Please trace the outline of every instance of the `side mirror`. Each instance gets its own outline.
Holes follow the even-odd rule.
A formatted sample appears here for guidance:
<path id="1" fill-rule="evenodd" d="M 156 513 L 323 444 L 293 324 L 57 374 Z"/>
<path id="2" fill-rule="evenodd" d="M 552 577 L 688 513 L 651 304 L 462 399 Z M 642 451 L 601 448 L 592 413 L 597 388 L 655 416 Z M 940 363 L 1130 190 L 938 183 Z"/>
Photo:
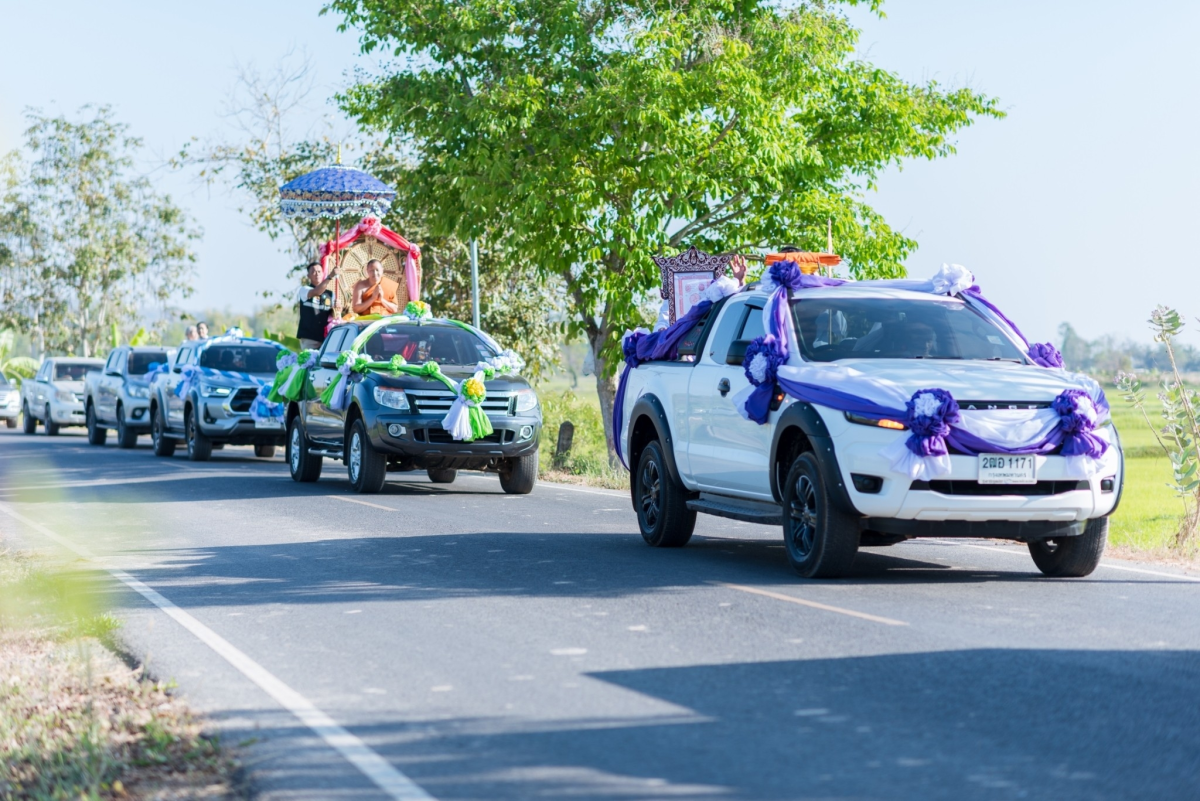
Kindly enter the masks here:
<path id="1" fill-rule="evenodd" d="M 330 369 L 337 369 L 337 355 L 327 355 L 321 357 L 319 363 L 321 368 Z"/>
<path id="2" fill-rule="evenodd" d="M 751 342 L 750 340 L 738 340 L 731 343 L 725 359 L 727 365 L 741 366 L 744 360 L 746 351 Z"/>
<path id="3" fill-rule="evenodd" d="M 181 373 L 181 366 L 175 366 L 172 370 L 173 373 Z"/>
<path id="4" fill-rule="evenodd" d="M 120 377 L 123 375 L 118 371 L 106 371 L 105 375 L 115 377 Z"/>

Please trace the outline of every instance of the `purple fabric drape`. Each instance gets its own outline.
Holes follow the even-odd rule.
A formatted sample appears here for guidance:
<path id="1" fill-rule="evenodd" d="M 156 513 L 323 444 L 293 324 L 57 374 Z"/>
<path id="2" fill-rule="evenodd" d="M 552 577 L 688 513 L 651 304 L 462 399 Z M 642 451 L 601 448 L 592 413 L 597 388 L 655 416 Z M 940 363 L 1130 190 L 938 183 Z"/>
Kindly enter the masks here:
<path id="1" fill-rule="evenodd" d="M 1028 347 L 1028 340 L 1021 331 L 1017 325 L 1001 312 L 999 308 L 986 299 L 982 294 L 978 286 L 973 286 L 961 293 L 978 302 L 987 308 L 1008 325 Z"/>
<path id="2" fill-rule="evenodd" d="M 795 399 L 832 408 L 839 411 L 880 419 L 904 420 L 905 411 L 886 407 L 864 398 L 827 387 L 793 381 L 779 376 L 776 381 L 783 391 Z"/>
<path id="3" fill-rule="evenodd" d="M 1062 356 L 1056 347 L 1051 343 L 1032 343 L 1029 347 L 1029 355 L 1032 360 L 1040 366 L 1048 368 L 1062 368 L 1064 364 Z"/>
<path id="4" fill-rule="evenodd" d="M 704 318 L 714 305 L 711 300 L 701 300 L 671 326 L 652 333 L 634 332 L 623 340 L 622 346 L 625 363 L 619 378 L 612 411 L 612 427 L 615 449 L 621 463 L 627 467 L 621 445 L 625 394 L 630 371 L 644 361 L 675 360 L 678 356 L 678 343 Z"/>
<path id="5" fill-rule="evenodd" d="M 916 392 L 906 404 L 905 423 L 912 432 L 911 436 L 906 440 L 906 447 L 918 457 L 943 456 L 948 454 L 946 439 L 950 434 L 953 426 L 961 421 L 959 406 L 950 393 L 940 389 L 927 389 Z M 931 399 L 936 401 L 937 405 L 931 409 L 918 409 L 918 399 Z"/>

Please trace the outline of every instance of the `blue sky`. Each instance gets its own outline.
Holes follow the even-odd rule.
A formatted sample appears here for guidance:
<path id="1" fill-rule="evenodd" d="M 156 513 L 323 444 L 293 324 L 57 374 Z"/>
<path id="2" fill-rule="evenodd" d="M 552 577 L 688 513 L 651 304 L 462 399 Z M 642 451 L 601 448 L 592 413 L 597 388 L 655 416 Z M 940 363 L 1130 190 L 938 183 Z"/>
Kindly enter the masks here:
<path id="1" fill-rule="evenodd" d="M 1065 319 L 1088 337 L 1109 333 L 1147 339 L 1144 321 L 1155 303 L 1175 303 L 1193 317 L 1200 313 L 1200 287 L 1193 245 L 1200 179 L 1196 77 L 1200 72 L 1193 35 L 1200 22 L 1200 2 L 983 2 L 979 0 L 891 0 L 882 21 L 859 9 L 852 16 L 863 28 L 861 51 L 875 64 L 911 79 L 970 86 L 998 97 L 1009 118 L 979 123 L 958 137 L 959 154 L 937 162 L 914 162 L 888 173 L 868 200 L 921 246 L 908 262 L 910 274 L 924 276 L 946 261 L 971 268 L 987 294 L 1034 339 L 1050 339 Z M 309 115 L 314 123 L 334 110 L 320 101 L 347 82 L 347 72 L 362 64 L 353 34 L 338 34 L 335 17 L 318 17 L 320 3 L 307 0 L 186 4 L 57 2 L 50 18 L 40 5 L 0 0 L 7 35 L 0 51 L 0 151 L 18 146 L 26 105 L 73 113 L 83 103 L 107 104 L 163 159 L 190 137 L 221 134 L 228 124 L 219 114 L 240 62 L 269 69 L 288 51 L 303 47 L 314 61 L 319 89 Z M 205 230 L 192 306 L 250 310 L 255 292 L 285 289 L 288 260 L 236 212 L 236 200 L 220 189 L 198 189 L 182 175 L 160 174 L 164 186 L 196 216 Z"/>

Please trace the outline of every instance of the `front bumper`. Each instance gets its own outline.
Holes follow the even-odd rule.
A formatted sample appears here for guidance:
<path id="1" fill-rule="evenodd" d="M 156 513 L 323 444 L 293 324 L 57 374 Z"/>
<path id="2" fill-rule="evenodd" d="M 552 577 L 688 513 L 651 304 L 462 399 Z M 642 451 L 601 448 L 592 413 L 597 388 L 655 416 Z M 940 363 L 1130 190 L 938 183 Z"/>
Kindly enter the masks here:
<path id="1" fill-rule="evenodd" d="M 380 451 L 401 456 L 433 460 L 460 459 L 482 460 L 519 457 L 537 450 L 541 429 L 541 418 L 536 415 L 502 415 L 488 416 L 495 432 L 485 439 L 468 442 L 454 441 L 442 426 L 443 415 L 429 415 L 381 412 L 367 413 L 366 421 L 373 446 Z M 389 432 L 389 426 L 402 426 L 404 431 L 394 434 Z"/>
<path id="2" fill-rule="evenodd" d="M 62 426 L 86 425 L 85 409 L 83 402 L 73 403 L 68 403 L 60 401 L 50 401 L 50 415 L 52 422 Z"/>
<path id="3" fill-rule="evenodd" d="M 149 409 L 149 399 L 123 396 L 121 401 L 124 414 L 126 427 L 131 430 L 149 431 L 151 424 Z"/>
<path id="4" fill-rule="evenodd" d="M 896 439 L 909 436 L 908 432 L 899 432 L 848 423 L 841 414 L 821 407 L 821 414 L 832 434 L 839 467 L 852 504 L 863 517 L 929 523 L 954 522 L 975 524 L 983 532 L 989 523 L 1031 523 L 1063 525 L 1105 516 L 1113 511 L 1121 492 L 1122 472 L 1118 445 L 1114 441 L 1103 458 L 1099 472 L 1084 479 L 1070 472 L 1064 456 L 1037 456 L 1036 487 L 979 485 L 977 456 L 951 455 L 951 474 L 933 482 L 913 482 L 909 476 L 893 472 L 889 460 L 879 452 Z M 852 475 L 878 476 L 884 480 L 878 492 L 867 493 L 857 490 Z"/>
<path id="5" fill-rule="evenodd" d="M 286 432 L 283 426 L 283 417 L 279 418 L 279 428 L 265 428 L 258 426 L 248 412 L 234 411 L 228 398 L 200 398 L 196 399 L 200 410 L 200 430 L 209 438 L 217 442 L 237 445 L 244 444 L 266 444 L 283 445 L 286 438 Z"/>

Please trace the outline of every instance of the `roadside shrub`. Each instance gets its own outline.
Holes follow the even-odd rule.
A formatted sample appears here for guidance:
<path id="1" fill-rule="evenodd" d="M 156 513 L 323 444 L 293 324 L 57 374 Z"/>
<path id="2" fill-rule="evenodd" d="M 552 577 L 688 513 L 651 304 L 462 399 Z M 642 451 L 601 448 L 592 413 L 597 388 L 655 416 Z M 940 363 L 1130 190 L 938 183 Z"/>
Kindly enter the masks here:
<path id="1" fill-rule="evenodd" d="M 625 489 L 628 485 L 628 473 L 622 469 L 613 469 L 609 465 L 602 417 L 598 403 L 580 397 L 570 390 L 540 395 L 543 417 L 543 426 L 540 447 L 540 473 L 547 478 L 579 477 L 587 483 L 615 489 Z M 560 424 L 567 419 L 574 425 L 573 445 L 568 455 L 558 465 L 554 465 L 554 455 Z"/>

